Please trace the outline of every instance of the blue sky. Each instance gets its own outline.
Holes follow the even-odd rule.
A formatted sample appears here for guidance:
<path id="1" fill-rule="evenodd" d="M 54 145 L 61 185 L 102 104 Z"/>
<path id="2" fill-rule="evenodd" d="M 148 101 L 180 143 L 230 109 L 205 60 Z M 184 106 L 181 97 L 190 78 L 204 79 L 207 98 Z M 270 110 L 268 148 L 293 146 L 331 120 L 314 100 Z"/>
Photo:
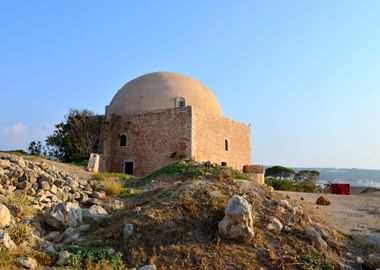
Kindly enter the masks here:
<path id="1" fill-rule="evenodd" d="M 0 149 L 4 150 L 25 148 L 31 140 L 42 140 L 51 133 L 54 125 L 63 119 L 69 108 L 87 108 L 99 113 L 104 113 L 104 107 L 123 84 L 140 75 L 154 71 L 172 71 L 190 76 L 204 83 L 216 94 L 227 117 L 252 124 L 253 142 L 253 158 L 255 163 L 294 166 L 380 168 L 380 1 L 154 1 L 0 1 Z"/>

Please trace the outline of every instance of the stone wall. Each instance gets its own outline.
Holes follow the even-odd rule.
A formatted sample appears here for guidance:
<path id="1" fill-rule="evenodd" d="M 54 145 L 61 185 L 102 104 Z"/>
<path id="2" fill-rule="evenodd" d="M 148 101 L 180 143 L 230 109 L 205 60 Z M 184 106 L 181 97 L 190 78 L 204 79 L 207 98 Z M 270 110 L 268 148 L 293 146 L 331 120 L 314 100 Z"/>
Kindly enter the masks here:
<path id="1" fill-rule="evenodd" d="M 184 108 L 178 108 L 162 110 L 135 115 L 115 116 L 108 117 L 107 123 L 103 125 L 101 140 L 101 171 L 124 172 L 124 162 L 133 162 L 134 176 L 145 176 L 159 169 L 180 159 L 191 159 L 191 107 Z M 120 136 L 124 134 L 127 136 L 126 146 L 120 146 Z"/>
<path id="2" fill-rule="evenodd" d="M 241 123 L 230 120 L 221 116 L 209 114 L 193 108 L 192 119 L 192 157 L 198 161 L 210 161 L 214 163 L 221 164 L 224 162 L 229 166 L 242 170 L 244 165 L 252 164 L 251 139 L 251 134 L 250 127 Z M 225 139 L 228 143 L 228 152 L 225 148 Z"/>
<path id="3" fill-rule="evenodd" d="M 119 116 L 109 116 L 102 129 L 100 148 L 101 158 L 100 171 L 124 172 L 124 162 L 133 162 L 133 172 L 135 176 L 145 176 L 165 166 L 182 159 L 192 159 L 199 162 L 208 161 L 218 164 L 224 164 L 242 170 L 244 165 L 252 164 L 250 128 L 243 124 L 230 120 L 218 115 L 206 113 L 198 109 L 190 107 L 161 110 L 142 114 Z M 127 135 L 126 146 L 120 146 L 120 135 Z M 228 143 L 228 152 L 226 148 L 226 139 Z"/>

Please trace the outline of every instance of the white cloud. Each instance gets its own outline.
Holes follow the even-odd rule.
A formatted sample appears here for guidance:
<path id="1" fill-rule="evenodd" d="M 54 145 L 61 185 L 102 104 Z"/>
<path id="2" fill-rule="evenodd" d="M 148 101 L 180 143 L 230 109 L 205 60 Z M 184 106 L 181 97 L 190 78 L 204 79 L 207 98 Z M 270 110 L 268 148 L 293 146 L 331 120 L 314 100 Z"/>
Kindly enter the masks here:
<path id="1" fill-rule="evenodd" d="M 27 126 L 21 123 L 16 123 L 8 127 L 0 128 L 0 150 L 5 150 L 26 149 L 31 141 L 35 140 L 36 141 L 44 141 L 48 135 L 52 133 L 54 125 L 29 126 Z"/>
<path id="2" fill-rule="evenodd" d="M 26 133 L 28 129 L 26 126 L 21 123 L 17 123 L 10 127 L 3 128 L 1 133 L 4 135 L 8 136 L 10 135 L 14 136 L 18 136 Z"/>

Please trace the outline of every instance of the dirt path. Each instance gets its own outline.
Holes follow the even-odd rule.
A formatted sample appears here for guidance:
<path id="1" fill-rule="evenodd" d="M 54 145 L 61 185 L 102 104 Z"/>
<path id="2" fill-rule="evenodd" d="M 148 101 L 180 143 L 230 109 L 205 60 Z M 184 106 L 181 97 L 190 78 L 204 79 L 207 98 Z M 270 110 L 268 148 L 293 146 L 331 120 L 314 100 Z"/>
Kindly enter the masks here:
<path id="1" fill-rule="evenodd" d="M 280 192 L 285 195 L 290 195 L 291 199 L 295 199 L 300 200 L 301 204 L 312 213 L 313 221 L 315 222 L 327 224 L 332 228 L 346 235 L 352 236 L 357 241 L 366 246 L 371 246 L 377 248 L 380 252 L 380 196 L 375 194 L 355 195 L 346 196 L 342 195 L 327 194 L 323 194 L 331 200 L 332 204 L 328 206 L 324 206 L 316 205 L 316 200 L 321 194 L 317 193 L 282 192 Z M 299 199 L 303 197 L 303 202 Z"/>

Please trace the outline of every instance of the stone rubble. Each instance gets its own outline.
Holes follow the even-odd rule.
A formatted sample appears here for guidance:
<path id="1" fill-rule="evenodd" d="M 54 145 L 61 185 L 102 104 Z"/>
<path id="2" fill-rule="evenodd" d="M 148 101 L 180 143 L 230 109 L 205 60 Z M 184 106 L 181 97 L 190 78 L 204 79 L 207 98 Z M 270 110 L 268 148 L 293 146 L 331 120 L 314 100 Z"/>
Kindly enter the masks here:
<path id="1" fill-rule="evenodd" d="M 65 171 L 57 170 L 43 162 L 35 162 L 13 155 L 0 153 L 0 249 L 11 250 L 17 248 L 7 231 L 9 225 L 20 223 L 29 224 L 34 230 L 32 237 L 19 246 L 26 245 L 32 240 L 37 244 L 36 248 L 48 252 L 55 252 L 56 248 L 68 244 L 78 244 L 84 239 L 83 235 L 91 229 L 91 223 L 98 222 L 110 217 L 110 213 L 116 209 L 124 208 L 124 203 L 116 198 L 108 199 L 102 185 L 94 180 L 84 180 L 71 176 Z M 37 213 L 31 216 L 23 216 L 22 208 L 19 204 L 12 202 L 9 198 L 21 194 L 26 196 L 34 210 L 46 213 L 42 219 L 37 217 Z M 19 264 L 28 269 L 36 269 L 32 258 L 26 257 L 18 260 Z"/>
<path id="2" fill-rule="evenodd" d="M 246 199 L 238 195 L 234 195 L 229 199 L 228 204 L 225 210 L 225 216 L 222 221 L 220 221 L 218 225 L 219 229 L 219 233 L 227 238 L 229 238 L 243 241 L 244 242 L 248 242 L 253 239 L 254 234 L 253 227 L 252 208 Z"/>

